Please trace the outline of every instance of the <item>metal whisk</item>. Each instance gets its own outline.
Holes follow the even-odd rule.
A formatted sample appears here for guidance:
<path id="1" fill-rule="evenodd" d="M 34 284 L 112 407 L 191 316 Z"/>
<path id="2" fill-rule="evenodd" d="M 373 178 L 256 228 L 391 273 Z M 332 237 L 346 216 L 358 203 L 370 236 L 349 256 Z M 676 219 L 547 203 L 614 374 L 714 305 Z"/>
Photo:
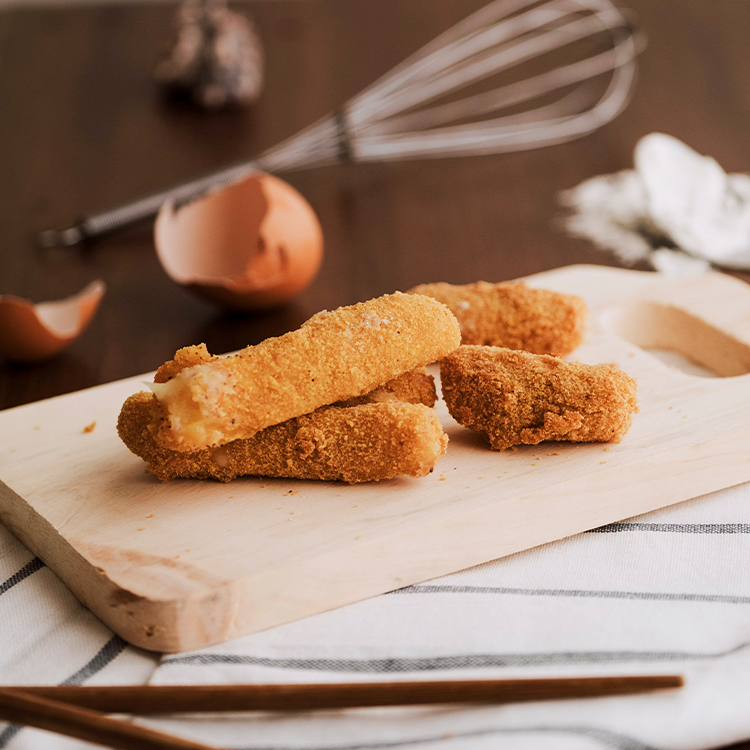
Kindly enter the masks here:
<path id="1" fill-rule="evenodd" d="M 625 14 L 608 0 L 497 0 L 450 28 L 330 115 L 255 158 L 90 217 L 69 229 L 45 231 L 39 238 L 43 245 L 72 244 L 154 216 L 166 201 L 184 203 L 259 171 L 280 173 L 343 161 L 357 162 L 487 154 L 527 149 L 561 143 L 590 133 L 620 114 L 629 99 L 635 78 L 640 39 Z M 490 90 L 442 102 L 466 88 L 528 63 L 541 63 L 549 52 L 568 57 L 522 80 L 508 82 Z M 604 87 L 597 88 L 594 79 L 609 76 Z M 591 40 L 598 42 L 591 53 Z"/>

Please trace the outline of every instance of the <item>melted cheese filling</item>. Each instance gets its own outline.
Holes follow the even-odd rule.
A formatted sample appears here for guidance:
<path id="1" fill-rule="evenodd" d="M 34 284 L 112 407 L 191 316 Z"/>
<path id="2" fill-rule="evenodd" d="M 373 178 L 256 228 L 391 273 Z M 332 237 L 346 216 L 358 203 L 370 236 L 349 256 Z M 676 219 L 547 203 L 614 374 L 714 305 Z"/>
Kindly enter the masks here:
<path id="1" fill-rule="evenodd" d="M 170 419 L 171 430 L 181 444 L 200 446 L 209 445 L 223 440 L 228 427 L 231 431 L 231 423 L 222 407 L 222 403 L 233 385 L 234 378 L 229 370 L 215 365 L 197 365 L 184 370 L 171 380 L 165 383 L 153 383 L 148 385 L 156 397 L 166 408 Z"/>

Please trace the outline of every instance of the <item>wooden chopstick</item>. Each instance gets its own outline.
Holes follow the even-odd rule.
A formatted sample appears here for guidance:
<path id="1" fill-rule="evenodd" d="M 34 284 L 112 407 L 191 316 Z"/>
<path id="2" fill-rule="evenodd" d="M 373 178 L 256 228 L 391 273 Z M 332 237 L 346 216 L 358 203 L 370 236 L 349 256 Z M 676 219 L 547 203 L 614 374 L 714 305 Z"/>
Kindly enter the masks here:
<path id="1" fill-rule="evenodd" d="M 0 687 L 0 719 L 53 732 L 122 750 L 217 750 L 210 746 L 107 717 L 105 713 L 153 714 L 158 713 L 269 710 L 304 710 L 328 708 L 486 702 L 499 703 L 621 695 L 681 687 L 684 681 L 680 675 L 631 675 L 601 677 L 536 679 L 285 685 L 109 686 L 47 686 Z"/>
<path id="2" fill-rule="evenodd" d="M 9 688 L 2 687 L 0 691 L 0 719 L 10 721 L 15 724 L 33 727 L 122 750 L 137 748 L 141 750 L 216 750 L 215 747 L 195 742 L 123 721 L 110 718 L 98 712 Z"/>
<path id="3" fill-rule="evenodd" d="M 684 684 L 680 675 L 627 675 L 574 678 L 447 681 L 329 684 L 308 684 L 137 686 L 96 686 L 15 687 L 10 689 L 35 697 L 59 701 L 105 712 L 144 714 L 192 712 L 293 711 L 338 708 L 457 703 L 505 703 L 624 695 L 680 687 Z"/>

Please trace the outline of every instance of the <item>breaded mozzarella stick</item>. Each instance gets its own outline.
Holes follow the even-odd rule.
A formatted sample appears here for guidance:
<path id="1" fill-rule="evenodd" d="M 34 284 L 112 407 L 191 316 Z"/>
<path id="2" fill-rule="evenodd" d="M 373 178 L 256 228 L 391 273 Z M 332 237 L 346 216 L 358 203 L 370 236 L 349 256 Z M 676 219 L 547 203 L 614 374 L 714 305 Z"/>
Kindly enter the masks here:
<path id="1" fill-rule="evenodd" d="M 425 368 L 419 367 L 398 376 L 362 396 L 334 403 L 338 406 L 351 406 L 364 403 L 371 403 L 396 400 L 411 403 L 421 403 L 431 408 L 435 406 L 437 399 L 434 377 L 427 372 Z M 210 355 L 205 344 L 185 347 L 177 351 L 174 358 L 158 368 L 154 378 L 155 383 L 166 383 L 178 375 L 182 370 L 214 360 L 220 360 L 221 357 Z"/>
<path id="2" fill-rule="evenodd" d="M 442 394 L 451 415 L 461 424 L 485 435 L 493 449 L 502 450 L 515 445 L 527 444 L 534 445 L 543 441 L 618 442 L 631 426 L 632 414 L 637 411 L 636 381 L 614 365 L 591 365 L 565 361 L 556 357 L 485 346 L 462 346 L 440 362 Z"/>
<path id="3" fill-rule="evenodd" d="M 140 392 L 126 399 L 118 421 L 118 431 L 123 441 L 132 452 L 145 460 L 150 471 L 163 481 L 178 478 L 211 478 L 226 482 L 244 475 L 342 481 L 352 483 L 388 479 L 401 475 L 420 477 L 428 474 L 445 451 L 447 438 L 435 413 L 424 405 L 392 401 L 345 407 L 324 407 L 311 414 L 297 417 L 259 431 L 252 437 L 189 453 L 170 450 L 157 444 L 149 428 L 153 417 L 154 399 L 150 393 Z"/>
<path id="4" fill-rule="evenodd" d="M 564 355 L 574 350 L 581 342 L 585 331 L 588 312 L 585 301 L 578 296 L 529 287 L 521 282 L 490 283 L 482 281 L 471 284 L 455 285 L 444 283 L 422 284 L 409 291 L 429 296 L 448 306 L 459 321 L 463 344 L 490 345 L 542 354 Z"/>
<path id="5" fill-rule="evenodd" d="M 395 293 L 366 302 L 315 315 L 299 329 L 247 348 L 238 354 L 224 358 L 213 358 L 182 370 L 164 384 L 154 384 L 153 389 L 160 406 L 151 423 L 154 438 L 159 445 L 178 451 L 193 451 L 251 436 L 261 429 L 310 412 L 327 404 L 360 396 L 407 371 L 433 362 L 456 348 L 461 340 L 458 323 L 446 306 L 426 296 Z"/>

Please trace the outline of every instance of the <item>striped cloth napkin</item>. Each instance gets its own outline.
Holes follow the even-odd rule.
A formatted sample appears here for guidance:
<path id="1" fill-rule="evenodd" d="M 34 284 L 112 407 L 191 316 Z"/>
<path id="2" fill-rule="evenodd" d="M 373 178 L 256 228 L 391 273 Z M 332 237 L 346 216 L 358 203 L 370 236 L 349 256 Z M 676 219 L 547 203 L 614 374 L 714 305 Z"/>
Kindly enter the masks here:
<path id="1" fill-rule="evenodd" d="M 77 601 L 60 579 L 0 524 L 0 685 L 46 684 L 143 684 L 148 680 L 158 662 L 158 657 L 130 646 L 110 630 Z M 0 723 L 0 748 L 27 748 L 35 750 L 61 750 L 91 748 L 90 744 L 80 743 L 43 732 Z"/>
<path id="2" fill-rule="evenodd" d="M 367 748 L 558 750 L 685 750 L 714 747 L 750 738 L 750 483 L 583 534 L 468 570 L 200 651 L 164 656 L 154 668 L 154 658 L 125 644 L 76 603 L 57 578 L 6 532 L 0 535 L 0 679 L 5 684 L 26 682 L 194 684 L 261 682 L 322 682 L 657 673 L 681 673 L 688 683 L 682 690 L 637 696 L 466 708 L 387 708 L 283 714 L 210 715 L 137 720 L 149 726 L 219 746 L 255 750 L 363 750 Z M 91 747 L 29 729 L 0 728 L 0 748 L 68 749 Z"/>

